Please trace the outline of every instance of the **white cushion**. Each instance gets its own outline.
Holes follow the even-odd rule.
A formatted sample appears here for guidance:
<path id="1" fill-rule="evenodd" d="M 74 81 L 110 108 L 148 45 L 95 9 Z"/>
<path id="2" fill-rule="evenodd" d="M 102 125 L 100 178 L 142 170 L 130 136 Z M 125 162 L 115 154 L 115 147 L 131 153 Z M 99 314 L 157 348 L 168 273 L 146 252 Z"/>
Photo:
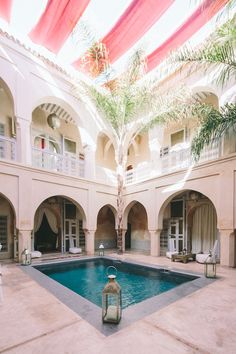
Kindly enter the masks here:
<path id="1" fill-rule="evenodd" d="M 172 251 L 167 251 L 166 253 L 166 257 L 171 259 L 172 255 L 177 254 L 179 253 L 176 251 L 170 252 Z"/>
<path id="2" fill-rule="evenodd" d="M 73 247 L 69 248 L 69 253 L 75 254 L 83 252 L 82 251 L 82 249 L 78 247 Z"/>
<path id="3" fill-rule="evenodd" d="M 34 258 L 40 258 L 42 255 L 43 254 L 39 251 L 32 251 L 31 253 L 31 257 Z"/>
<path id="4" fill-rule="evenodd" d="M 196 261 L 199 263 L 204 263 L 208 260 L 206 259 L 211 257 L 209 257 L 209 254 L 196 254 Z"/>

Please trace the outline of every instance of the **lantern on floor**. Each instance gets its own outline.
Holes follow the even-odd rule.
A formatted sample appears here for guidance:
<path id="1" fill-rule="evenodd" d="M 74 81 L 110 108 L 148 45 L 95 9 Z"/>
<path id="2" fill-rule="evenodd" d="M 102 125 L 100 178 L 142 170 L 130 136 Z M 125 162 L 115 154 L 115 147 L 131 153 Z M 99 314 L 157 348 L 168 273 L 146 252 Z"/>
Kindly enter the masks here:
<path id="1" fill-rule="evenodd" d="M 31 263 L 31 252 L 27 249 L 25 248 L 21 254 L 21 264 L 24 265 L 30 265 Z"/>
<path id="2" fill-rule="evenodd" d="M 110 265 L 107 269 L 108 282 L 105 286 L 102 292 L 102 317 L 103 323 L 112 323 L 117 324 L 120 322 L 122 309 L 121 305 L 122 303 L 121 292 L 121 288 L 120 286 L 115 279 L 116 279 L 117 271 L 115 267 L 111 266 Z M 108 274 L 111 269 L 115 270 L 116 274 Z"/>
<path id="3" fill-rule="evenodd" d="M 99 256 L 104 256 L 104 245 L 101 243 L 99 246 Z"/>
<path id="4" fill-rule="evenodd" d="M 216 278 L 216 262 L 215 257 L 209 256 L 206 260 L 204 264 L 204 271 L 205 277 L 210 278 Z"/>

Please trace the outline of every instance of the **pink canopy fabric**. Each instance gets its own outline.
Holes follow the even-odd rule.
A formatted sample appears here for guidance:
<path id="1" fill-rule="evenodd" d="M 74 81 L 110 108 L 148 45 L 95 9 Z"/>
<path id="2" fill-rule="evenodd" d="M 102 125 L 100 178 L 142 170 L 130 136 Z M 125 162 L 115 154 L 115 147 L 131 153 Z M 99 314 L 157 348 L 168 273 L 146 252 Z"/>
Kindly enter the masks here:
<path id="1" fill-rule="evenodd" d="M 8 22 L 10 22 L 10 17 L 12 4 L 12 0 L 3 0 L 5 1 L 0 1 L 0 16 L 6 20 Z"/>
<path id="2" fill-rule="evenodd" d="M 90 0 L 48 0 L 46 8 L 35 28 L 31 31 L 29 35 L 32 41 L 38 44 L 43 45 L 51 51 L 57 53 L 60 49 L 69 35 L 72 31 L 77 22 L 85 10 L 90 1 Z"/>
<path id="3" fill-rule="evenodd" d="M 170 52 L 175 49 L 181 45 L 186 41 L 194 34 L 214 16 L 220 9 L 224 7 L 229 0 L 217 0 L 219 1 L 211 0 L 205 0 L 197 9 L 177 30 L 164 42 L 147 57 L 147 72 L 153 70 Z"/>
<path id="4" fill-rule="evenodd" d="M 108 52 L 109 58 L 109 62 L 112 63 L 116 60 L 150 29 L 153 24 L 159 19 L 175 0 L 133 0 L 129 6 L 110 31 L 101 41 L 106 47 Z M 76 68 L 81 69 L 81 59 L 77 59 L 73 64 Z"/>

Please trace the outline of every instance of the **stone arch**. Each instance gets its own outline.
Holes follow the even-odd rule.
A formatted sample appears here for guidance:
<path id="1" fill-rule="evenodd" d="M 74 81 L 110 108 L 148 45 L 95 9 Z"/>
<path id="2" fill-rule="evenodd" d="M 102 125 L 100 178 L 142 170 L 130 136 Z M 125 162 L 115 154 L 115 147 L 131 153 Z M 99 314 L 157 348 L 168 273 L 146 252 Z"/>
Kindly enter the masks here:
<path id="1" fill-rule="evenodd" d="M 17 255 L 17 249 L 18 251 L 16 235 L 17 237 L 16 228 L 16 212 L 13 204 L 9 198 L 5 195 L 2 193 L 0 193 L 0 208 L 1 230 L 1 242 L 2 246 L 1 257 L 5 259 L 11 258 L 15 258 Z"/>
<path id="2" fill-rule="evenodd" d="M 96 164 L 100 165 L 100 166 L 114 170 L 115 170 L 116 166 L 115 157 L 115 148 L 114 143 L 109 135 L 104 132 L 100 132 L 97 137 L 96 152 Z"/>
<path id="3" fill-rule="evenodd" d="M 50 104 L 58 106 L 64 108 L 64 109 L 78 125 L 79 122 L 81 126 L 82 122 L 83 121 L 78 121 L 78 114 L 75 107 L 74 109 L 72 106 L 72 105 L 65 100 L 59 97 L 53 96 L 43 96 L 32 103 L 32 112 L 38 107 L 39 107 L 44 104 Z"/>
<path id="4" fill-rule="evenodd" d="M 199 83 L 197 83 L 191 86 L 191 91 L 192 89 L 193 94 L 195 94 L 199 92 L 205 92 L 215 95 L 218 99 L 219 95 L 218 89 L 217 87 L 212 85 L 206 84 L 199 85 Z"/>
<path id="5" fill-rule="evenodd" d="M 203 190 L 202 188 L 198 188 L 194 185 L 193 187 L 189 186 L 189 188 L 185 188 L 181 190 L 177 190 L 177 191 L 173 193 L 169 193 L 168 197 L 164 198 L 161 201 L 160 206 L 158 211 L 157 209 L 157 216 L 158 214 L 157 220 L 157 224 L 156 228 L 161 230 L 163 221 L 163 216 L 164 210 L 171 200 L 177 196 L 181 193 L 185 193 L 188 191 L 194 191 L 204 195 L 204 196 L 208 198 L 211 203 L 212 203 L 214 207 L 216 212 L 217 218 L 218 219 L 219 210 L 218 209 L 217 199 L 216 196 L 211 193 L 211 191 Z"/>
<path id="6" fill-rule="evenodd" d="M 61 136 L 66 135 L 68 141 L 70 140 L 76 142 L 76 149 L 75 154 L 83 153 L 83 147 L 85 144 L 84 138 L 82 137 L 80 129 L 81 122 L 77 113 L 67 102 L 61 99 L 56 97 L 52 97 L 48 96 L 37 101 L 38 105 L 33 105 L 32 115 L 32 119 L 31 124 L 35 131 L 42 131 L 53 139 L 58 140 L 56 141 L 61 142 Z M 47 120 L 50 114 L 55 113 L 59 119 L 60 125 L 57 129 L 52 129 L 49 125 Z"/>
<path id="7" fill-rule="evenodd" d="M 125 248 L 128 249 L 128 248 L 137 250 L 141 251 L 150 252 L 150 236 L 148 228 L 148 215 L 147 210 L 144 205 L 140 202 L 135 200 L 131 202 L 125 207 L 124 229 L 127 229 L 125 236 Z"/>
<path id="8" fill-rule="evenodd" d="M 9 77 L 9 70 L 4 71 L 6 70 L 1 70 L 0 74 L 0 87 L 2 87 L 7 93 L 11 99 L 13 104 L 14 110 L 15 112 L 15 99 L 14 95 L 15 89 L 15 78 Z M 2 69 L 3 67 L 1 64 L 0 67 Z"/>
<path id="9" fill-rule="evenodd" d="M 81 204 L 73 198 L 67 195 L 57 194 L 53 193 L 55 194 L 50 195 L 45 198 L 43 198 L 36 209 L 37 209 L 44 200 L 55 197 L 57 197 L 55 196 L 60 197 L 66 199 L 70 201 L 77 206 L 83 217 L 83 219 L 86 223 L 87 218 L 85 213 L 84 210 L 83 206 L 81 206 Z"/>
<path id="10" fill-rule="evenodd" d="M 112 205 L 108 204 L 102 206 L 99 210 L 97 214 L 97 226 L 95 234 L 95 249 L 98 249 L 99 245 L 102 243 L 105 249 L 106 248 L 113 249 L 117 247 L 117 243 L 116 222 L 116 211 Z"/>
<path id="11" fill-rule="evenodd" d="M 147 131 L 139 134 L 132 139 L 131 140 L 127 150 L 127 159 L 126 166 L 131 166 L 132 164 L 133 168 L 138 168 L 146 164 L 150 159 L 150 152 L 148 135 Z"/>
<path id="12" fill-rule="evenodd" d="M 16 130 L 15 111 L 15 104 L 12 92 L 7 83 L 0 77 L 0 123 L 3 123 L 4 127 L 4 131 L 0 134 L 11 138 L 15 138 L 16 134 Z"/>
<path id="13" fill-rule="evenodd" d="M 34 217 L 33 240 L 32 248 L 42 252 L 50 252 L 59 251 L 65 252 L 69 250 L 70 245 L 70 236 L 72 236 L 80 246 L 85 247 L 85 240 L 84 229 L 86 229 L 86 220 L 84 211 L 80 204 L 73 199 L 72 198 L 60 195 L 52 195 L 41 202 L 35 211 Z"/>
<path id="14" fill-rule="evenodd" d="M 185 248 L 189 251 L 191 250 L 195 253 L 201 252 L 206 252 L 213 247 L 214 241 L 219 238 L 217 227 L 217 214 L 215 206 L 211 199 L 206 195 L 198 191 L 190 189 L 185 189 L 174 193 L 169 196 L 162 205 L 159 212 L 158 228 L 162 230 L 160 236 L 161 254 L 164 255 L 169 246 L 169 239 L 174 237 L 177 251 L 180 252 Z"/>

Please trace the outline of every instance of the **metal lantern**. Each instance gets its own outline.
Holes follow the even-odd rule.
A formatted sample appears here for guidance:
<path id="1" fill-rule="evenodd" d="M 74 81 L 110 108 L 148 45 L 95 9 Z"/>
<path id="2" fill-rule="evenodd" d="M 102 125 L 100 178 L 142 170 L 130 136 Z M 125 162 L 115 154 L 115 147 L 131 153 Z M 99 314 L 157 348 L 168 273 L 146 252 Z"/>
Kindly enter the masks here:
<path id="1" fill-rule="evenodd" d="M 102 292 L 102 317 L 103 323 L 112 323 L 117 324 L 120 322 L 122 309 L 121 287 L 120 286 L 115 279 L 116 279 L 116 277 L 117 271 L 115 267 L 111 266 L 107 268 L 108 283 L 105 286 Z M 115 269 L 116 273 L 115 275 L 113 274 L 108 275 L 108 272 L 111 268 Z"/>
<path id="2" fill-rule="evenodd" d="M 214 257 L 208 257 L 204 264 L 204 271 L 205 277 L 210 278 L 216 278 L 216 261 Z"/>
<path id="3" fill-rule="evenodd" d="M 48 117 L 47 120 L 48 124 L 51 128 L 55 130 L 55 129 L 60 128 L 61 123 L 59 118 L 55 113 L 51 113 Z"/>
<path id="4" fill-rule="evenodd" d="M 22 253 L 21 254 L 21 259 L 22 265 L 30 265 L 31 263 L 31 254 L 29 250 L 28 249 L 24 249 Z"/>
<path id="5" fill-rule="evenodd" d="M 104 245 L 101 243 L 99 246 L 99 256 L 104 256 Z"/>

